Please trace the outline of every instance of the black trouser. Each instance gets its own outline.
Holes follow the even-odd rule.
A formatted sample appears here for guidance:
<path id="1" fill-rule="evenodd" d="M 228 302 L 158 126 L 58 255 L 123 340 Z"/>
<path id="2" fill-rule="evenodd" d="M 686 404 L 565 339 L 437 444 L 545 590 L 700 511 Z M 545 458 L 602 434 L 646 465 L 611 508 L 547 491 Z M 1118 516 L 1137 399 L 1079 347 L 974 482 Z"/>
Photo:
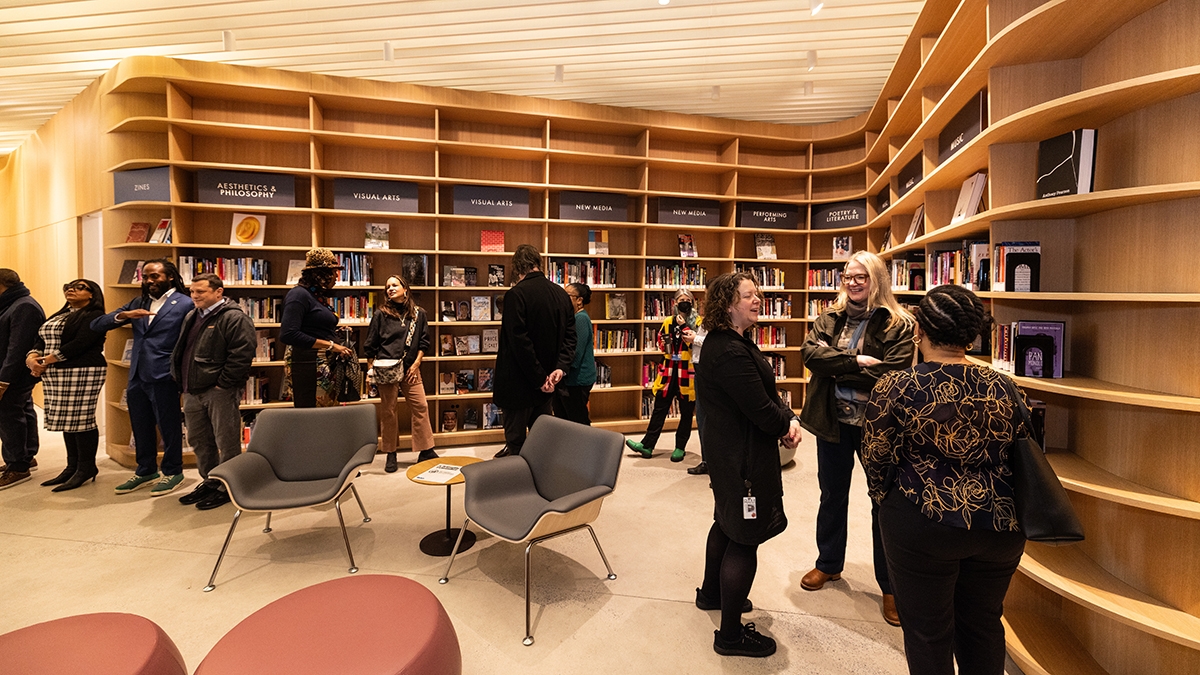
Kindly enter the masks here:
<path id="1" fill-rule="evenodd" d="M 1006 649 L 1001 618 L 1005 596 L 1024 549 L 1024 536 L 1018 532 L 1001 532 L 980 529 L 970 530 L 941 524 L 925 516 L 917 506 L 893 487 L 880 506 L 879 518 L 897 606 L 901 621 L 909 672 L 915 675 L 953 675 L 955 658 L 961 675 L 1003 675 Z"/>
<path id="2" fill-rule="evenodd" d="M 317 378 L 317 351 L 313 349 L 306 349 L 293 347 L 291 354 L 291 368 L 293 408 L 316 408 Z"/>
<path id="3" fill-rule="evenodd" d="M 39 449 L 39 440 L 37 418 L 31 394 L 34 384 L 6 390 L 0 400 L 0 452 L 5 463 L 14 471 L 27 471 L 31 460 L 35 457 Z"/>
<path id="4" fill-rule="evenodd" d="M 539 416 L 551 413 L 551 399 L 548 398 L 544 403 L 532 407 L 514 408 L 502 408 L 505 440 L 510 454 L 515 455 L 519 454 L 525 442 L 527 433 Z"/>
<path id="5" fill-rule="evenodd" d="M 183 469 L 182 450 L 182 437 L 183 417 L 181 408 L 179 387 L 173 379 L 154 382 L 145 382 L 135 378 L 128 385 L 126 397 L 138 466 L 136 474 L 140 476 L 152 475 L 160 470 L 167 475 L 180 475 Z M 158 461 L 158 433 L 163 439 L 163 454 L 161 465 Z"/>
<path id="6" fill-rule="evenodd" d="M 819 553 L 815 567 L 826 574 L 837 574 L 843 572 L 848 534 L 847 524 L 850 492 L 856 456 L 861 454 L 861 427 L 839 422 L 839 443 L 833 443 L 817 438 L 818 481 L 821 493 L 816 522 L 816 539 Z M 892 594 L 887 571 L 887 563 L 878 525 L 878 505 L 871 501 L 871 522 L 874 571 L 876 580 L 883 594 Z"/>
<path id="7" fill-rule="evenodd" d="M 588 406 L 592 385 L 585 386 L 567 386 L 556 391 L 553 401 L 554 416 L 585 425 L 591 425 Z"/>
<path id="8" fill-rule="evenodd" d="M 675 448 L 685 449 L 690 438 L 695 402 L 680 393 L 678 382 L 672 378 L 671 384 L 654 396 L 654 406 L 642 444 L 647 450 L 655 448 L 661 434 L 672 400 L 676 398 L 679 400 L 680 418 L 676 433 Z"/>

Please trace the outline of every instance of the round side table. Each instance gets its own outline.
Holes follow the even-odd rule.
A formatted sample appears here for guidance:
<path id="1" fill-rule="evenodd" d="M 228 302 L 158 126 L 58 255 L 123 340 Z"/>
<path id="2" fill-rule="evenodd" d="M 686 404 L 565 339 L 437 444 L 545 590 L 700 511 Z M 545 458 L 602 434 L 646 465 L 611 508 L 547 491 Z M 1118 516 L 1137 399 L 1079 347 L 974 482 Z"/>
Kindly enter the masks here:
<path id="1" fill-rule="evenodd" d="M 420 543 L 420 550 L 428 556 L 449 557 L 453 552 L 460 528 L 453 528 L 451 521 L 451 500 L 452 486 L 463 483 L 464 479 L 461 473 L 445 482 L 428 481 L 416 478 L 421 474 L 438 465 L 451 465 L 461 467 L 483 461 L 481 458 L 465 456 L 447 456 L 420 462 L 408 468 L 405 475 L 413 482 L 425 485 L 446 486 L 446 522 L 445 529 L 436 531 L 424 537 Z M 476 535 L 467 529 L 463 534 L 462 542 L 458 549 L 460 553 L 472 547 L 476 540 Z"/>

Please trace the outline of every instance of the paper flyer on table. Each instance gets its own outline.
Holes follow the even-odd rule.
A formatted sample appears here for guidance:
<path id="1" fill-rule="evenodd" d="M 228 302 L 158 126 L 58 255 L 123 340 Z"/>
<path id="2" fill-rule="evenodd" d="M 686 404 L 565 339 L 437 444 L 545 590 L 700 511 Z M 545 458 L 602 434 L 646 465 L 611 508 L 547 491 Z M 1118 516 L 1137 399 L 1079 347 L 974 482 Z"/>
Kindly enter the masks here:
<path id="1" fill-rule="evenodd" d="M 428 482 L 441 483 L 447 483 L 462 472 L 460 466 L 444 464 L 439 464 L 415 477 L 416 479 Z"/>

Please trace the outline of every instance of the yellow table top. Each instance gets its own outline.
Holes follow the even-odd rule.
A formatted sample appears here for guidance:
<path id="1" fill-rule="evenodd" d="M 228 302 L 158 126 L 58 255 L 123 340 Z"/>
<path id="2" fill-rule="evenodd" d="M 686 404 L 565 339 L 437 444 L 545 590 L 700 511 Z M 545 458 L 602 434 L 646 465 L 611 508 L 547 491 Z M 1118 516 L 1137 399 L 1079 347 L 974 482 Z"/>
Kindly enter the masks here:
<path id="1" fill-rule="evenodd" d="M 413 465 L 407 469 L 406 474 L 407 478 L 418 484 L 435 485 L 452 485 L 462 483 L 464 479 L 461 474 L 445 482 L 434 482 L 416 479 L 418 475 L 440 464 L 451 465 L 460 467 L 484 461 L 480 458 L 468 456 L 448 456 L 423 461 Z"/>

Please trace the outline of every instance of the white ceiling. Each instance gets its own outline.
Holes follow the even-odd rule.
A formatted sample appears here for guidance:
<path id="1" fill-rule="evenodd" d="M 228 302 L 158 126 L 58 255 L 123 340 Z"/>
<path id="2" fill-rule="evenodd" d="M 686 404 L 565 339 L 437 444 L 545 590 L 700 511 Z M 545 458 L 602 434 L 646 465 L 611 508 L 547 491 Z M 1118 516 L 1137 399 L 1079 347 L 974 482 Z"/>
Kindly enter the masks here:
<path id="1" fill-rule="evenodd" d="M 91 82 L 127 55 L 148 54 L 318 73 L 780 123 L 819 123 L 852 117 L 871 108 L 925 0 L 828 0 L 817 16 L 810 16 L 809 0 L 672 0 L 665 7 L 657 0 L 398 0 L 371 2 L 356 0 L 80 0 L 0 0 L 0 155 L 7 154 Z M 232 31 L 236 50 L 224 51 L 222 31 Z M 805 54 L 817 51 L 817 66 L 809 72 Z M 394 61 L 385 61 L 385 44 L 392 44 Z M 556 65 L 564 67 L 562 82 L 555 82 Z"/>

